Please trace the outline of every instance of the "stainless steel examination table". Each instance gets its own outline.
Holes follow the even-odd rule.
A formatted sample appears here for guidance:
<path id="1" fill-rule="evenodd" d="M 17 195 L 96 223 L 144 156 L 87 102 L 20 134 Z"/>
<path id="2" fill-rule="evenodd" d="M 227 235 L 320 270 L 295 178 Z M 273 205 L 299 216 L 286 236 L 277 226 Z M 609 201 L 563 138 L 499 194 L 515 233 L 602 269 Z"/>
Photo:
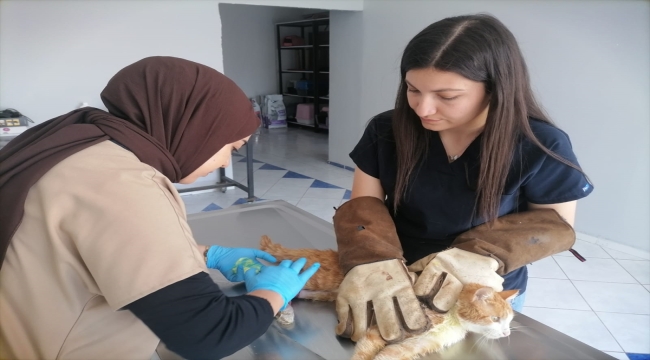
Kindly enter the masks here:
<path id="1" fill-rule="evenodd" d="M 227 209 L 189 215 L 188 219 L 197 243 L 244 247 L 258 247 L 261 235 L 269 235 L 274 242 L 293 248 L 336 249 L 336 243 L 332 224 L 283 201 L 272 201 L 231 207 Z M 337 321 L 333 303 L 295 300 L 292 304 L 295 311 L 295 323 L 289 328 L 284 328 L 275 322 L 264 335 L 249 346 L 225 359 L 349 359 L 355 346 L 350 340 L 336 337 L 334 330 Z M 511 326 L 518 328 L 507 338 L 490 341 L 478 341 L 479 337 L 471 334 L 464 340 L 438 354 L 430 355 L 422 359 L 537 359 L 542 360 L 565 359 L 615 359 L 609 355 L 565 335 L 526 316 L 518 313 Z M 228 296 L 246 293 L 244 285 L 230 283 L 215 270 L 210 274 Z M 157 353 L 162 360 L 180 358 L 160 346 Z"/>

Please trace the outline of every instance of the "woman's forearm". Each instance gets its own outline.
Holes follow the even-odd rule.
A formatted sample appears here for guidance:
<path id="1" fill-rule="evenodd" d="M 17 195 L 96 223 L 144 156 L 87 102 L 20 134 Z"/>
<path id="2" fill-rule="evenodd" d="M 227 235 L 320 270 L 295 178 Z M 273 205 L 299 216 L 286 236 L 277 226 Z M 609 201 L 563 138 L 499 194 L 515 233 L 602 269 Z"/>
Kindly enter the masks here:
<path id="1" fill-rule="evenodd" d="M 568 202 L 552 204 L 540 204 L 528 203 L 528 207 L 530 210 L 537 209 L 552 209 L 556 211 L 568 224 L 574 227 L 576 210 L 577 205 L 577 201 L 570 201 Z"/>

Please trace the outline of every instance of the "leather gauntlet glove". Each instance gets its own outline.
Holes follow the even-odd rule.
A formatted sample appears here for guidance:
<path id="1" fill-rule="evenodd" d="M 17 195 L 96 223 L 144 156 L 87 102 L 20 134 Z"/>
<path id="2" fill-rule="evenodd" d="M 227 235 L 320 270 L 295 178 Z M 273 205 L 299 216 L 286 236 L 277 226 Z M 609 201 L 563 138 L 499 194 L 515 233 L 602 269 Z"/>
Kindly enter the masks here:
<path id="1" fill-rule="evenodd" d="M 388 342 L 396 342 L 402 340 L 406 333 L 420 333 L 426 330 L 429 324 L 421 306 L 413 291 L 411 279 L 402 260 L 394 259 L 354 267 L 345 277 L 339 288 L 339 294 L 336 301 L 336 309 L 339 322 L 335 330 L 338 335 L 349 337 L 354 341 L 358 341 L 365 333 L 372 321 L 373 314 L 382 338 Z"/>
<path id="2" fill-rule="evenodd" d="M 473 253 L 488 256 L 495 259 L 499 264 L 497 272 L 500 275 L 505 275 L 525 265 L 569 249 L 580 261 L 586 261 L 571 248 L 577 239 L 573 227 L 569 224 L 553 209 L 536 209 L 507 215 L 497 219 L 492 222 L 480 225 L 458 236 L 450 247 L 466 250 Z"/>
<path id="3" fill-rule="evenodd" d="M 432 254 L 414 263 L 409 267 L 409 271 L 422 272 L 415 282 L 414 289 L 416 296 L 433 310 L 442 313 L 446 312 L 455 304 L 464 284 L 477 283 L 492 288 L 496 291 L 502 291 L 503 278 L 496 273 L 499 264 L 496 260 L 489 257 L 472 253 L 464 250 L 452 248 L 441 252 Z"/>
<path id="4" fill-rule="evenodd" d="M 374 197 L 359 197 L 346 202 L 336 211 L 333 221 L 337 239 L 340 265 L 345 276 L 340 286 L 336 304 L 339 323 L 336 328 L 336 333 L 341 336 L 351 337 L 353 341 L 359 340 L 365 333 L 372 320 L 376 321 L 382 337 L 388 342 L 400 341 L 407 333 L 416 334 L 428 330 L 430 324 L 412 288 L 412 282 L 403 262 L 402 250 L 393 221 L 383 201 Z"/>

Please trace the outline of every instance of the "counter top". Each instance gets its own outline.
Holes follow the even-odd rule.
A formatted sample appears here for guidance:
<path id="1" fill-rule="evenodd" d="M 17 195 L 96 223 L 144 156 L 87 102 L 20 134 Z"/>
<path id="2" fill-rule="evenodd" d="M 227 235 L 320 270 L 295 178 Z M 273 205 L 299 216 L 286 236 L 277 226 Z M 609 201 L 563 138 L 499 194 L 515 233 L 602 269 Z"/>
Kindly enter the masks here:
<path id="1" fill-rule="evenodd" d="M 189 224 L 198 243 L 243 247 L 258 247 L 261 235 L 268 235 L 274 241 L 287 247 L 298 248 L 336 249 L 336 243 L 332 224 L 283 201 L 272 201 L 235 206 L 222 210 L 188 215 Z M 247 347 L 225 359 L 350 359 L 355 345 L 349 340 L 335 336 L 334 328 L 337 322 L 334 303 L 297 300 L 292 303 L 295 311 L 295 323 L 289 327 L 283 327 L 276 322 L 270 327 L 267 333 Z M 517 313 L 511 326 L 517 328 L 509 337 L 490 341 L 479 340 L 480 336 L 471 333 L 462 341 L 437 354 L 430 355 L 420 359 L 455 359 L 472 360 L 537 359 L 541 360 L 566 359 L 616 359 L 609 355 L 576 340 L 522 314 Z M 219 272 L 211 271 L 211 275 L 227 295 L 239 295 L 245 293 L 245 285 L 228 282 Z M 159 348 L 158 354 L 162 360 L 181 359 L 164 348 Z"/>

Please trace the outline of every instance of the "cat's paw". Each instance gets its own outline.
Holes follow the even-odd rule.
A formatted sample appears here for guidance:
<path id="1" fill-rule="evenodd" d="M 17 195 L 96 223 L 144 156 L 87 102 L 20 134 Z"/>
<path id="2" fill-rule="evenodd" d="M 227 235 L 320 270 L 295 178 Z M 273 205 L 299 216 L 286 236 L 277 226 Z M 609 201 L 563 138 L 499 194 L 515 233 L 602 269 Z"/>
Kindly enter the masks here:
<path id="1" fill-rule="evenodd" d="M 289 328 L 292 327 L 295 321 L 295 315 L 294 310 L 290 302 L 285 309 L 280 311 L 276 316 L 275 318 L 279 325 L 285 328 Z"/>

